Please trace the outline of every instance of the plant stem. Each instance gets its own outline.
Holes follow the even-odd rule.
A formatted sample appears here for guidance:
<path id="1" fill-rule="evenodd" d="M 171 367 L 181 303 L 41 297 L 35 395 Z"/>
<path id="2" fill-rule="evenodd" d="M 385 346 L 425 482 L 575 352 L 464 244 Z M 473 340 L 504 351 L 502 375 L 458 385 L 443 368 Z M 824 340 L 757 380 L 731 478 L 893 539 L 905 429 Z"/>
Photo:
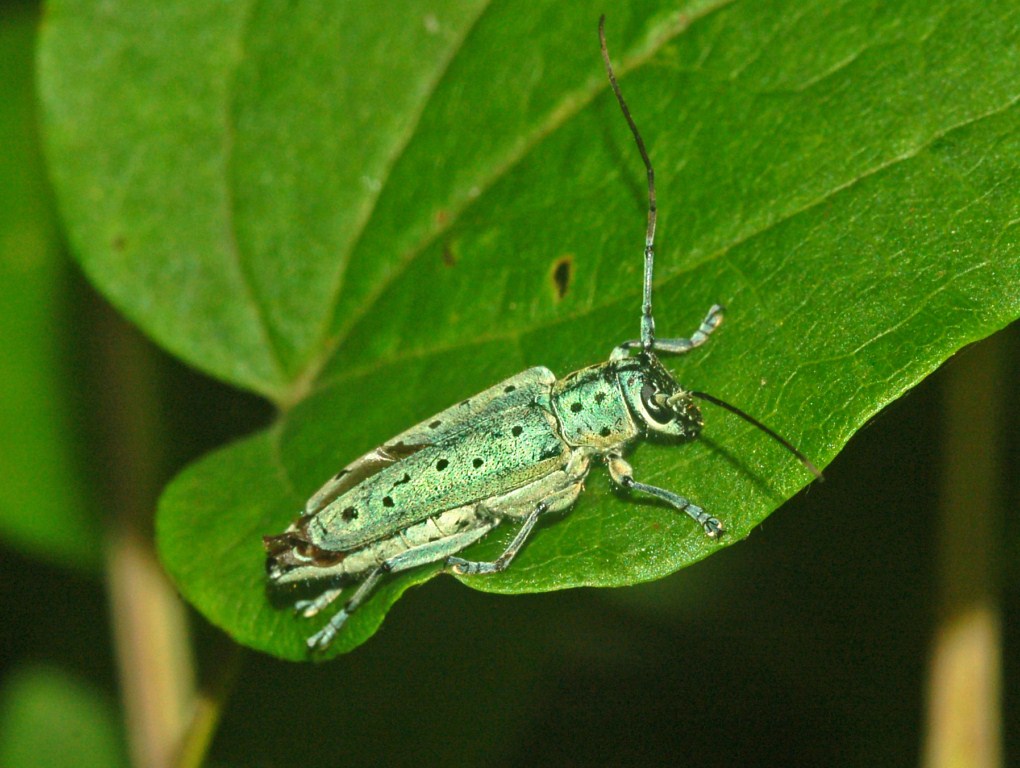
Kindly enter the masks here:
<path id="1" fill-rule="evenodd" d="M 95 455 L 99 478 L 105 475 L 104 502 L 110 513 L 106 556 L 107 582 L 129 748 L 133 764 L 141 768 L 168 768 L 173 765 L 188 716 L 195 706 L 194 668 L 184 607 L 160 566 L 153 545 L 152 521 L 162 473 L 161 429 L 152 347 L 105 304 L 97 308 L 94 339 L 99 347 L 93 350 L 98 359 L 93 384 L 104 449 Z"/>
<path id="2" fill-rule="evenodd" d="M 946 420 L 939 514 L 940 618 L 930 662 L 927 723 L 924 763 L 929 768 L 994 768 L 1002 764 L 1001 705 L 1001 653 L 1002 631 L 997 572 L 998 536 L 1003 518 L 1001 489 L 1004 400 L 1007 385 L 1004 374 L 1004 340 L 1001 333 L 967 350 L 946 367 Z"/>
<path id="3" fill-rule="evenodd" d="M 199 692 L 190 722 L 180 744 L 176 768 L 200 768 L 210 746 L 221 716 L 223 708 L 239 672 L 243 656 L 243 648 L 235 643 L 228 641 L 229 645 L 225 659 L 216 667 L 217 673 L 215 679 Z"/>
<path id="4" fill-rule="evenodd" d="M 133 765 L 146 768 L 168 768 L 173 765 L 190 710 L 194 708 L 193 670 L 185 611 L 173 588 L 167 581 L 152 549 L 151 540 L 145 540 L 132 531 L 113 532 L 108 540 L 107 561 L 108 587 L 112 609 L 113 627 L 129 746 Z"/>

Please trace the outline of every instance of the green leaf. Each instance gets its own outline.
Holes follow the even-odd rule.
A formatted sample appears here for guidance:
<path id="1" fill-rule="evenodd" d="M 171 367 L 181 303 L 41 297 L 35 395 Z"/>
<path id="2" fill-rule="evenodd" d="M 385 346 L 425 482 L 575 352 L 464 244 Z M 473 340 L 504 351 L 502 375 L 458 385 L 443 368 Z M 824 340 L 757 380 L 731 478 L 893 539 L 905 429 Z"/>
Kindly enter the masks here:
<path id="1" fill-rule="evenodd" d="M 116 709 L 111 699 L 89 684 L 61 670 L 45 667 L 27 667 L 16 671 L 6 679 L 0 698 L 0 763 L 8 768 L 92 768 L 112 768 L 128 765 Z"/>
<path id="2" fill-rule="evenodd" d="M 260 536 L 281 531 L 321 482 L 349 461 L 415 422 L 530 365 L 546 364 L 559 374 L 605 359 L 614 345 L 637 334 L 645 208 L 643 168 L 600 68 L 594 3 L 407 4 L 400 19 L 373 14 L 368 3 L 274 6 L 108 3 L 100 15 L 66 0 L 52 4 L 40 59 L 53 173 L 81 261 L 97 285 L 162 344 L 214 375 L 272 397 L 283 409 L 275 427 L 203 459 L 180 475 L 161 499 L 157 533 L 164 562 L 187 599 L 240 642 L 286 658 L 306 658 L 302 640 L 320 625 L 281 611 L 267 596 Z M 609 43 L 621 82 L 656 166 L 659 209 L 655 318 L 661 335 L 688 335 L 714 301 L 728 306 L 727 322 L 704 349 L 668 363 L 687 385 L 733 402 L 777 429 L 823 466 L 870 417 L 964 345 L 1000 328 L 1018 316 L 1020 268 L 1016 245 L 1020 143 L 1018 12 L 1012 3 L 834 3 L 765 2 L 634 3 L 607 19 Z M 730 533 L 720 545 L 707 541 L 689 520 L 657 504 L 618 496 L 598 468 L 573 512 L 542 525 L 506 574 L 463 581 L 501 593 L 629 583 L 661 577 L 743 538 L 810 476 L 783 449 L 731 415 L 707 408 L 703 439 L 689 446 L 644 445 L 632 457 L 638 479 L 680 491 L 724 520 Z M 435 574 L 435 567 L 389 579 L 345 628 L 330 652 L 348 651 L 372 634 L 402 590 Z M 467 553 L 492 557 L 514 533 L 507 526 Z"/>
<path id="3" fill-rule="evenodd" d="M 55 213 L 47 186 L 36 132 L 32 71 L 36 18 L 29 8 L 6 7 L 0 13 L 0 141 L 0 277 L 0 338 L 4 342 L 0 386 L 0 534 L 12 546 L 63 565 L 95 568 L 101 560 L 99 519 L 78 464 L 72 413 L 74 388 L 68 356 L 68 323 L 61 310 L 66 304 L 70 265 L 61 250 Z"/>

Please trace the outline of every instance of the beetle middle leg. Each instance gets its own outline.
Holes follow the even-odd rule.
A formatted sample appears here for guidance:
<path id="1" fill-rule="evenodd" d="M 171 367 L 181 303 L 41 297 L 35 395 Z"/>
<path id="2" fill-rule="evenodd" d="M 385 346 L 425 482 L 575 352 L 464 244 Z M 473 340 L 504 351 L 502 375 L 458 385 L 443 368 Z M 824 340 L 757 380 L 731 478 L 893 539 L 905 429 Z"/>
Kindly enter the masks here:
<path id="1" fill-rule="evenodd" d="M 589 465 L 588 457 L 582 451 L 572 456 L 565 469 L 505 496 L 501 501 L 505 506 L 501 509 L 498 504 L 493 507 L 493 514 L 503 517 L 520 518 L 521 512 L 511 512 L 508 508 L 527 509 L 526 503 L 535 505 L 526 515 L 522 526 L 501 555 L 493 561 L 470 561 L 454 556 L 448 557 L 445 565 L 458 575 L 474 575 L 496 573 L 506 570 L 532 531 L 539 518 L 546 513 L 562 511 L 572 506 L 580 494 Z"/>
<path id="2" fill-rule="evenodd" d="M 711 516 L 700 507 L 694 504 L 687 499 L 671 491 L 635 481 L 631 465 L 618 455 L 611 455 L 606 458 L 611 479 L 625 489 L 649 494 L 665 501 L 676 509 L 685 513 L 701 525 L 705 533 L 709 538 L 718 539 L 726 529 L 717 518 Z"/>
<path id="3" fill-rule="evenodd" d="M 448 557 L 445 565 L 458 575 L 475 575 L 501 572 L 507 568 L 531 532 L 539 517 L 549 510 L 549 505 L 542 500 L 529 515 L 513 539 L 501 555 L 495 561 L 471 561 L 453 556 Z"/>

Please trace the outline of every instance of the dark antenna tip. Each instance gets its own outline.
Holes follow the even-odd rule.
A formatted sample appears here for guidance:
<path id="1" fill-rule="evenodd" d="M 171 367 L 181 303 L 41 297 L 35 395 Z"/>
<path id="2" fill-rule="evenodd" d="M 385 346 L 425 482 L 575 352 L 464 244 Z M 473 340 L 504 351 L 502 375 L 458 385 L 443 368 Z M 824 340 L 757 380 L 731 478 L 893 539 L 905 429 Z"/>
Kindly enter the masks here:
<path id="1" fill-rule="evenodd" d="M 690 394 L 695 397 L 709 402 L 738 416 L 767 434 L 789 451 L 815 476 L 818 481 L 824 482 L 824 477 L 821 471 L 798 449 L 794 445 L 758 420 L 734 406 L 706 393 L 691 390 Z"/>

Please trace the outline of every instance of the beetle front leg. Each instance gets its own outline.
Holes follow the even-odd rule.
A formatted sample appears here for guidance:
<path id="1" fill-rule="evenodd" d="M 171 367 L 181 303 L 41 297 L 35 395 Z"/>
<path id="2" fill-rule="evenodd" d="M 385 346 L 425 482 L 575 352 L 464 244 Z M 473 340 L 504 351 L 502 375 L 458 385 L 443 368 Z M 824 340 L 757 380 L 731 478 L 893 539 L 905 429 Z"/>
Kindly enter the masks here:
<path id="1" fill-rule="evenodd" d="M 634 481 L 632 467 L 620 456 L 610 455 L 607 459 L 608 468 L 613 481 L 627 490 L 642 492 L 664 500 L 676 509 L 685 513 L 701 525 L 705 533 L 709 538 L 718 539 L 726 529 L 718 519 L 711 516 L 702 509 L 685 498 L 668 490 Z"/>
<path id="2" fill-rule="evenodd" d="M 509 565 L 531 532 L 539 517 L 549 509 L 549 505 L 543 501 L 538 503 L 536 507 L 529 515 L 511 542 L 500 556 L 496 560 L 488 562 L 482 561 L 469 561 L 462 558 L 452 556 L 447 558 L 445 565 L 458 575 L 473 575 L 503 572 Z"/>
<path id="3" fill-rule="evenodd" d="M 651 349 L 656 352 L 667 354 L 683 354 L 704 344 L 723 321 L 724 306 L 716 304 L 711 307 L 701 324 L 689 338 L 654 339 Z M 641 340 L 632 340 L 623 343 L 613 350 L 609 360 L 616 360 L 628 357 L 631 349 L 639 349 L 643 346 Z"/>

